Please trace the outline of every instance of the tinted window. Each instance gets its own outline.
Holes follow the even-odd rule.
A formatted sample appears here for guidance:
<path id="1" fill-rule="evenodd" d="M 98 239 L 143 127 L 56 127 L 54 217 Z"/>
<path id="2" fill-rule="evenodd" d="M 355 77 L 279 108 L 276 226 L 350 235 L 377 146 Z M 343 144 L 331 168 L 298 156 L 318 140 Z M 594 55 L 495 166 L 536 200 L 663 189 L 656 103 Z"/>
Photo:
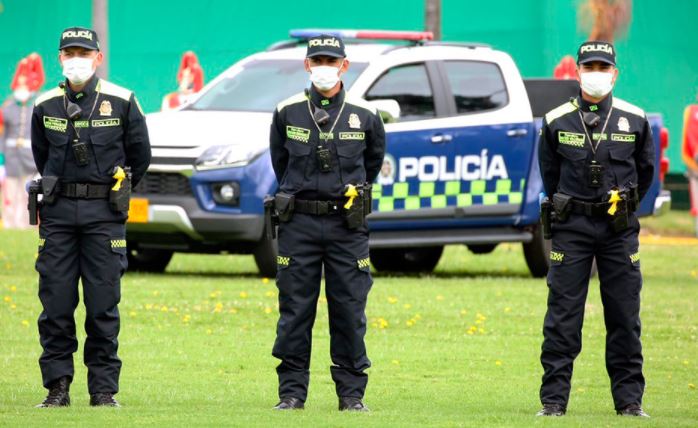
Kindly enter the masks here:
<path id="1" fill-rule="evenodd" d="M 492 63 L 471 61 L 448 61 L 444 64 L 451 88 L 454 95 L 456 108 L 458 113 L 468 113 L 495 109 L 505 106 L 508 102 L 508 95 L 501 71 L 497 65 Z"/>
<path id="2" fill-rule="evenodd" d="M 258 60 L 247 63 L 240 72 L 230 77 L 223 79 L 213 86 L 187 109 L 202 110 L 272 112 L 278 103 L 309 86 L 309 74 L 305 71 L 302 60 Z M 365 70 L 366 64 L 352 62 L 348 71 L 341 77 L 347 89 L 351 86 L 361 71 Z"/>
<path id="3" fill-rule="evenodd" d="M 424 64 L 410 64 L 392 68 L 380 77 L 368 91 L 364 98 L 367 100 L 392 99 L 398 102 L 401 108 L 400 121 L 408 121 L 435 118 L 435 112 L 433 95 Z"/>

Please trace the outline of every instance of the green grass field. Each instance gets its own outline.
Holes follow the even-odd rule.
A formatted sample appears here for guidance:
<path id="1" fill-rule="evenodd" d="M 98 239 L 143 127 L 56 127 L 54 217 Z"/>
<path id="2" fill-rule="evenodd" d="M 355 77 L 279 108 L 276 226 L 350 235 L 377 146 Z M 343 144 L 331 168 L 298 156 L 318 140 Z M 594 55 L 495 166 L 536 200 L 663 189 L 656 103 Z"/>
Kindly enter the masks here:
<path id="1" fill-rule="evenodd" d="M 37 233 L 0 231 L 0 373 L 0 426 L 41 426 L 364 426 L 368 427 L 463 426 L 697 426 L 698 416 L 698 246 L 646 245 L 641 248 L 645 281 L 642 313 L 647 385 L 644 407 L 653 417 L 649 420 L 629 420 L 615 416 L 604 365 L 604 325 L 597 281 L 593 281 L 586 309 L 583 351 L 576 364 L 568 416 L 555 420 L 535 418 L 541 369 L 538 359 L 547 290 L 544 280 L 530 278 L 519 245 L 501 245 L 490 255 L 474 256 L 464 247 L 449 247 L 433 276 L 395 278 L 376 275 L 368 306 L 369 329 L 366 340 L 372 361 L 366 398 L 371 414 L 339 414 L 329 370 L 327 303 L 321 299 L 315 331 L 310 392 L 305 412 L 279 413 L 270 409 L 277 402 L 275 360 L 271 354 L 277 316 L 275 282 L 256 277 L 252 257 L 177 255 L 165 275 L 127 274 L 122 284 L 120 355 L 124 363 L 121 380 L 121 409 L 89 408 L 81 351 L 76 356 L 76 376 L 71 391 L 72 407 L 64 409 L 33 409 L 44 396 L 37 360 L 40 352 L 36 322 L 40 309 L 33 265 L 36 255 Z M 77 313 L 79 327 L 85 318 L 82 305 Z M 85 333 L 78 328 L 81 345 Z"/>

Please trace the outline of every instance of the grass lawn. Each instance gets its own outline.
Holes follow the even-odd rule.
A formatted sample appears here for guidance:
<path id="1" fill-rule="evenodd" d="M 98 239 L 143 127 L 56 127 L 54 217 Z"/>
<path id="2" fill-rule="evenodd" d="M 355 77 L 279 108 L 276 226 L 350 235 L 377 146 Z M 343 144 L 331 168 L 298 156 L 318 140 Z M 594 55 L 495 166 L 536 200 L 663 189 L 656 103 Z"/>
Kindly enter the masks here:
<path id="1" fill-rule="evenodd" d="M 309 398 L 304 412 L 278 413 L 270 410 L 277 400 L 276 360 L 270 355 L 277 317 L 275 282 L 256 277 L 252 257 L 177 255 L 165 275 L 127 274 L 122 284 L 120 355 L 124 363 L 121 380 L 121 409 L 90 409 L 81 347 L 76 357 L 76 377 L 70 394 L 74 404 L 68 409 L 33 409 L 44 396 L 37 360 L 40 352 L 36 322 L 40 309 L 33 263 L 36 255 L 37 233 L 0 231 L 0 425 L 5 426 L 255 426 L 363 426 L 367 427 L 458 426 L 694 426 L 698 425 L 698 262 L 698 245 L 642 245 L 642 262 L 645 279 L 642 310 L 646 387 L 644 407 L 653 417 L 645 421 L 622 419 L 614 414 L 604 362 L 604 325 L 597 281 L 593 281 L 586 309 L 583 351 L 576 364 L 568 416 L 546 421 L 532 416 L 539 409 L 538 390 L 542 370 L 538 361 L 547 289 L 544 280 L 530 278 L 519 245 L 501 245 L 490 255 L 474 256 L 461 246 L 449 246 L 434 275 L 396 278 L 376 275 L 368 306 L 369 331 L 366 338 L 371 361 L 366 402 L 373 412 L 366 414 L 339 414 L 329 370 L 327 302 L 320 300 L 316 327 Z M 85 318 L 82 305 L 77 313 L 79 327 Z M 82 346 L 85 334 L 80 327 L 77 332 Z"/>

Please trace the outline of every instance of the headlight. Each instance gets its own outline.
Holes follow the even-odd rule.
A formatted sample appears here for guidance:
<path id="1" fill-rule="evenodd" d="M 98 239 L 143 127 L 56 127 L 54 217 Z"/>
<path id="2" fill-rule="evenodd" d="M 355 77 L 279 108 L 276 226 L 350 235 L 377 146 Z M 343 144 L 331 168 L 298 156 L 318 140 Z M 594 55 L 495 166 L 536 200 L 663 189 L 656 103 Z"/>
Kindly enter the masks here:
<path id="1" fill-rule="evenodd" d="M 236 145 L 218 145 L 209 148 L 204 151 L 195 162 L 195 168 L 198 170 L 206 170 L 223 168 L 244 166 L 252 162 L 266 150 L 264 149 L 251 149 Z"/>

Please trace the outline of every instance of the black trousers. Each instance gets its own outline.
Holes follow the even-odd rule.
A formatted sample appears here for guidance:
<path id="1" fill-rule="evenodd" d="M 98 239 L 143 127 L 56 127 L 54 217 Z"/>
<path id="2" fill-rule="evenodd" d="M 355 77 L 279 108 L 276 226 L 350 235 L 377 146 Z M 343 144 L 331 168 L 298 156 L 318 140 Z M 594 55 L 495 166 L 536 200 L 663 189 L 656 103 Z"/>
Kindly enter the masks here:
<path id="1" fill-rule="evenodd" d="M 642 281 L 638 248 L 639 223 L 636 217 L 631 218 L 631 227 L 617 233 L 613 231 L 607 219 L 572 214 L 567 222 L 553 224 L 551 266 L 548 276 L 549 296 L 543 330 L 544 338 L 542 348 L 541 361 L 544 371 L 540 393 L 541 402 L 567 405 L 574 360 L 582 348 L 582 329 L 584 310 L 593 258 L 596 258 L 607 333 L 605 357 L 615 408 L 619 409 L 631 404 L 641 404 L 645 383 L 642 372 L 643 358 L 640 338 L 641 326 L 639 316 Z"/>
<path id="2" fill-rule="evenodd" d="M 330 347 L 332 363 L 331 372 L 338 396 L 363 398 L 367 382 L 367 376 L 364 372 L 370 365 L 364 342 L 366 327 L 365 307 L 372 281 L 368 261 L 369 254 L 367 229 L 350 230 L 345 227 L 343 217 L 335 214 L 316 216 L 296 213 L 290 222 L 280 224 L 278 237 L 279 255 L 277 278 L 280 315 L 273 355 L 282 361 L 277 368 L 280 398 L 293 397 L 306 401 L 309 379 L 312 333 L 324 266 L 326 294 L 329 312 Z"/>
<path id="3" fill-rule="evenodd" d="M 120 279 L 127 267 L 125 232 L 125 215 L 111 212 L 107 200 L 87 200 L 62 197 L 53 205 L 40 207 L 40 242 L 36 268 L 39 274 L 39 295 L 43 308 L 38 320 L 39 334 L 43 352 L 39 360 L 44 386 L 48 387 L 54 380 L 65 376 L 74 377 L 73 353 L 78 349 L 74 313 L 79 301 L 78 280 L 82 280 L 84 301 L 86 309 L 85 331 L 87 335 L 84 348 L 84 362 L 88 369 L 88 387 L 90 394 L 101 392 L 117 393 L 121 362 L 117 355 L 119 324 Z"/>

